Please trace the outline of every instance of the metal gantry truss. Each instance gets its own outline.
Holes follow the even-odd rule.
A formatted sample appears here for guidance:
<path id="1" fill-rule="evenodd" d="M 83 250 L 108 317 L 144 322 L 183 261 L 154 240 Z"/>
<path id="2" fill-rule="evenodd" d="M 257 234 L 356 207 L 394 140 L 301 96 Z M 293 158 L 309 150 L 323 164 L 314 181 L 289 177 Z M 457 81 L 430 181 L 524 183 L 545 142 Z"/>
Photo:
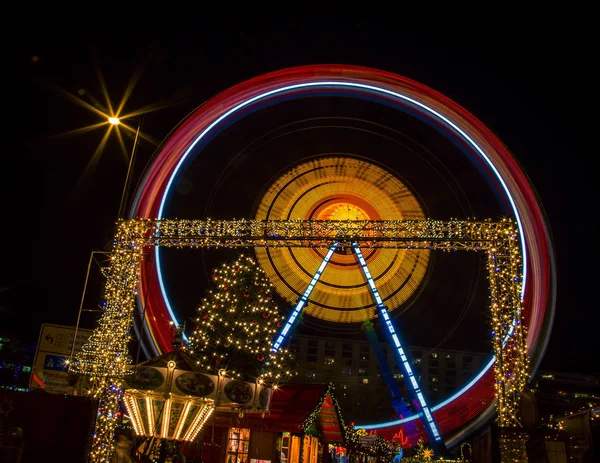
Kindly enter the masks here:
<path id="1" fill-rule="evenodd" d="M 490 312 L 497 399 L 498 423 L 501 427 L 519 426 L 517 410 L 520 392 L 526 383 L 529 372 L 521 298 L 523 272 L 517 225 L 512 219 L 505 218 L 498 221 L 442 220 L 409 220 L 317 221 L 297 220 L 279 221 L 257 220 L 154 220 L 140 219 L 120 220 L 118 226 L 104 292 L 106 307 L 97 327 L 72 366 L 70 370 L 91 376 L 106 416 L 113 417 L 116 411 L 117 396 L 122 380 L 126 374 L 126 361 L 131 334 L 136 293 L 144 251 L 151 247 L 293 247 L 330 248 L 333 241 L 349 247 L 411 249 L 451 251 L 482 251 L 487 253 L 490 290 Z M 113 444 L 106 440 L 116 423 L 114 418 L 97 421 L 92 453 L 100 446 L 111 449 Z"/>
<path id="2" fill-rule="evenodd" d="M 428 249 L 454 249 L 477 250 L 486 249 L 497 234 L 506 228 L 506 222 L 452 220 L 448 221 L 432 220 L 372 220 L 352 221 L 330 220 L 207 220 L 151 220 L 143 221 L 146 225 L 146 232 L 144 236 L 147 245 L 163 246 L 230 247 L 318 247 L 329 248 L 333 240 L 349 245 L 353 242 L 359 242 L 361 247 Z M 140 236 L 140 232 L 133 233 L 136 237 Z"/>

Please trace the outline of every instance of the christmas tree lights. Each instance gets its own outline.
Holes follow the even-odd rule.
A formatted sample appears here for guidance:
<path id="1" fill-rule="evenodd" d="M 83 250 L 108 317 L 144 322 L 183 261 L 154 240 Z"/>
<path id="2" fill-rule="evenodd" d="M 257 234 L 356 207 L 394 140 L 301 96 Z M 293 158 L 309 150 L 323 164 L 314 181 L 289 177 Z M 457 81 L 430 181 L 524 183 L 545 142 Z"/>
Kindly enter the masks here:
<path id="1" fill-rule="evenodd" d="M 222 370 L 230 377 L 247 381 L 257 380 L 261 383 L 273 385 L 290 378 L 292 373 L 289 367 L 290 353 L 285 349 L 271 352 L 274 337 L 281 326 L 283 320 L 273 298 L 273 289 L 272 285 L 256 261 L 249 256 L 241 255 L 235 262 L 223 264 L 213 272 L 212 281 L 214 286 L 203 299 L 198 309 L 198 317 L 194 320 L 195 327 L 189 339 L 189 353 L 197 359 L 198 366 L 204 370 L 216 374 Z"/>

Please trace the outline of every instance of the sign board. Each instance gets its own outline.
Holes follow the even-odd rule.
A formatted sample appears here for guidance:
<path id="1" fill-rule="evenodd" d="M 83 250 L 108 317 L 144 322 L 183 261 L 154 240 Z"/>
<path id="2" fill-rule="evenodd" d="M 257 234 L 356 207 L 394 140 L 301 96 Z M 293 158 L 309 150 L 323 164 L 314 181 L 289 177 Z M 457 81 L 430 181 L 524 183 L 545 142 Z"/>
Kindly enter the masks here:
<path id="1" fill-rule="evenodd" d="M 74 357 L 80 350 L 94 330 L 83 329 L 67 326 L 48 324 L 43 324 L 41 328 L 29 385 L 30 389 L 43 388 L 49 393 L 69 394 L 69 386 L 68 363 L 72 352 Z"/>

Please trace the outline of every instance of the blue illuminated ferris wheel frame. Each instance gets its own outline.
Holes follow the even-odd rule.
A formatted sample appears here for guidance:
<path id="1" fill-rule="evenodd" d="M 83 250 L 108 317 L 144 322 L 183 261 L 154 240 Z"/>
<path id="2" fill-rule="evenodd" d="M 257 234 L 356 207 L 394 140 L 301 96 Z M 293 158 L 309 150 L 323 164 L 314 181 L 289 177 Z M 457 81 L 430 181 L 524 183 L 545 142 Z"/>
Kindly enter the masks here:
<path id="1" fill-rule="evenodd" d="M 360 266 L 375 300 L 377 309 L 394 347 L 393 351 L 397 362 L 401 367 L 409 381 L 410 392 L 416 399 L 421 411 L 413 415 L 413 419 L 419 418 L 423 421 L 427 433 L 431 442 L 441 442 L 442 438 L 424 394 L 414 374 L 397 332 L 380 295 L 358 243 L 354 242 L 352 248 L 358 259 Z M 335 251 L 341 244 L 337 242 L 333 242 L 304 293 L 299 300 L 291 314 L 286 321 L 280 333 L 272 346 L 271 351 L 276 352 L 282 347 L 292 330 L 302 310 L 307 304 L 311 293 Z"/>

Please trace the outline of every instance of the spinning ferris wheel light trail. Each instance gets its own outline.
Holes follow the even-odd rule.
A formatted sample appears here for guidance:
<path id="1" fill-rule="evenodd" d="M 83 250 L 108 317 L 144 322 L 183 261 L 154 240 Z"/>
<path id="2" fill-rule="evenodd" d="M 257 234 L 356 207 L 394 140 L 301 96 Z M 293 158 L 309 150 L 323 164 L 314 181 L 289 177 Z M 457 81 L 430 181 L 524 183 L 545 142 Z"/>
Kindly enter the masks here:
<path id="1" fill-rule="evenodd" d="M 396 280 L 385 286 L 380 278 L 386 266 L 370 264 L 390 250 L 398 261 L 408 261 L 418 272 L 402 286 L 411 289 L 399 298 L 406 300 L 423 280 L 427 254 L 434 250 L 479 250 L 488 254 L 487 267 L 491 287 L 492 357 L 463 389 L 423 412 L 425 423 L 431 423 L 449 447 L 496 414 L 500 426 L 518 426 L 517 403 L 519 392 L 530 372 L 538 367 L 548 342 L 556 297 L 556 273 L 551 240 L 543 212 L 525 174 L 502 142 L 468 111 L 435 90 L 401 76 L 375 69 L 341 65 L 317 65 L 286 69 L 250 79 L 214 97 L 186 119 L 167 140 L 143 176 L 128 219 L 121 222 L 115 242 L 115 258 L 107 286 L 111 296 L 101 326 L 109 329 L 95 333 L 80 360 L 79 369 L 108 387 L 103 390 L 103 417 L 111 416 L 116 402 L 109 386 L 118 387 L 118 374 L 121 370 L 137 295 L 148 294 L 148 299 L 137 298 L 149 354 L 170 350 L 169 322 L 178 323 L 170 307 L 162 274 L 159 247 L 254 247 L 263 264 L 287 265 L 288 274 L 296 279 L 285 297 L 295 305 L 293 319 L 279 343 L 280 347 L 301 310 L 323 320 L 354 323 L 362 319 L 352 319 L 355 308 L 350 306 L 341 316 L 327 306 L 330 296 L 318 288 L 327 284 L 329 263 L 342 267 L 344 257 L 332 251 L 332 239 L 347 245 L 358 243 L 366 265 L 362 267 L 375 283 L 362 281 L 359 305 L 372 297 L 401 360 L 408 359 L 393 325 L 387 325 L 388 312 L 402 304 L 389 302 Z M 374 187 L 394 180 L 372 167 L 360 171 L 378 174 L 360 184 L 349 185 L 350 174 L 340 180 L 339 201 L 321 209 L 316 202 L 333 200 L 331 196 L 292 202 L 305 208 L 294 215 L 289 202 L 278 202 L 276 190 L 256 220 L 187 221 L 164 218 L 177 178 L 204 147 L 231 123 L 264 107 L 306 96 L 339 96 L 372 101 L 417 117 L 447 137 L 455 140 L 469 160 L 485 173 L 488 186 L 493 183 L 509 218 L 504 222 L 427 219 L 414 200 L 414 207 L 398 207 L 397 198 L 406 197 L 401 185 L 388 195 Z M 108 418 L 99 421 L 94 447 L 100 456 L 111 450 L 112 443 L 106 440 L 114 426 Z M 393 422 L 365 425 L 364 429 L 376 429 L 381 436 L 392 439 L 402 424 L 419 420 L 414 414 Z M 336 220 L 339 206 L 351 205 L 357 217 Z M 374 191 L 366 204 L 344 186 L 354 186 L 362 193 Z M 314 268 L 320 264 L 321 274 L 308 274 L 303 266 Z M 305 306 L 309 296 L 312 301 L 321 296 L 320 305 Z M 318 167 L 325 172 L 329 168 L 324 160 Z M 416 217 L 406 217 L 410 210 L 417 210 Z M 278 289 L 285 289 L 286 281 L 278 282 Z M 142 253 L 142 249 L 150 250 L 150 258 Z M 390 275 L 402 275 L 397 267 Z M 372 307 L 359 316 L 373 313 Z M 299 268 L 291 268 L 295 258 Z"/>

